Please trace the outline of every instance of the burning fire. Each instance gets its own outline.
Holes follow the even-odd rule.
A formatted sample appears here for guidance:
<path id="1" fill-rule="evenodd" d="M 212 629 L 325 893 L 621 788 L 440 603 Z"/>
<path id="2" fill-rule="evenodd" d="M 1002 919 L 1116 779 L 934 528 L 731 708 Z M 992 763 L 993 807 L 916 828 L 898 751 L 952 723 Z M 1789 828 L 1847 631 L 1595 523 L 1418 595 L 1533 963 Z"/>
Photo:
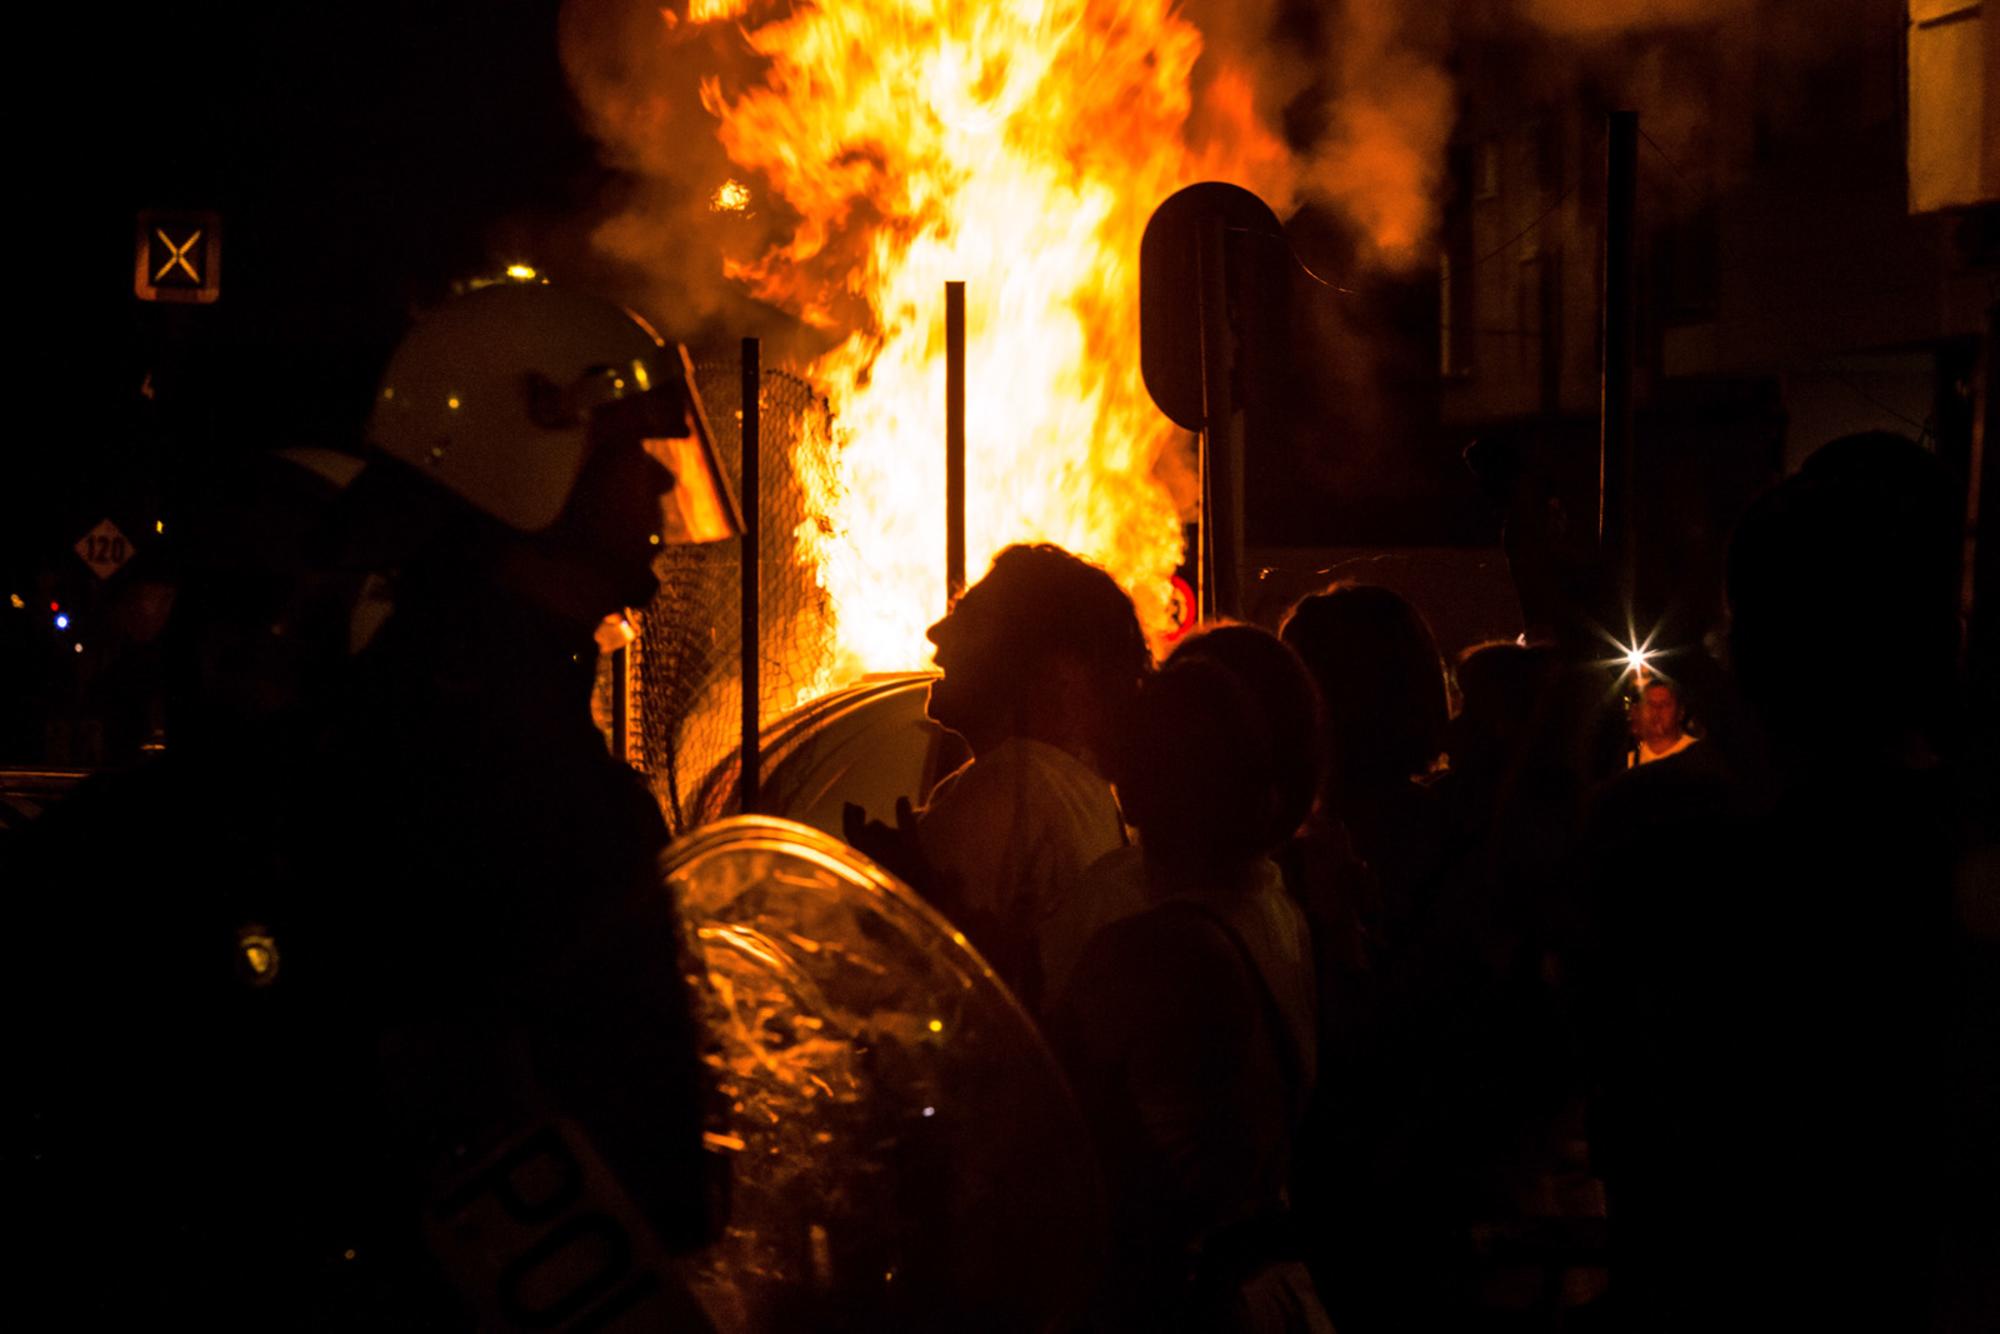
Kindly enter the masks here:
<path id="1" fill-rule="evenodd" d="M 689 19 L 698 24 L 732 19 L 740 15 L 750 7 L 751 0 L 689 0 Z M 674 11 L 662 9 L 663 17 L 670 17 Z"/>
<path id="2" fill-rule="evenodd" d="M 711 211 L 742 213 L 749 207 L 750 199 L 748 188 L 739 181 L 732 179 L 723 183 L 711 196 L 710 205 Z"/>
<path id="3" fill-rule="evenodd" d="M 761 60 L 756 79 L 732 88 L 711 77 L 701 91 L 736 174 L 713 197 L 714 208 L 741 207 L 753 196 L 796 214 L 797 224 L 760 253 L 728 262 L 727 272 L 754 294 L 843 339 L 809 369 L 831 396 L 837 433 L 834 472 L 806 473 L 812 519 L 799 532 L 800 551 L 830 596 L 845 671 L 908 669 L 928 660 L 924 629 L 944 611 L 944 282 L 967 281 L 967 549 L 972 578 L 1009 542 L 1051 540 L 1101 563 L 1131 592 L 1149 629 L 1164 631 L 1169 579 L 1181 557 L 1180 511 L 1160 475 L 1161 457 L 1184 446 L 1143 390 L 1138 367 L 1137 262 L 1141 233 L 1153 208 L 1176 188 L 1205 177 L 1254 178 L 1287 156 L 1252 111 L 1250 80 L 1218 71 L 1206 110 L 1223 152 L 1190 147 L 1191 78 L 1203 40 L 1168 0 L 1024 0 L 976 6 L 949 0 L 855 0 L 786 6 L 773 15 L 750 0 L 695 0 L 688 25 L 729 20 Z"/>

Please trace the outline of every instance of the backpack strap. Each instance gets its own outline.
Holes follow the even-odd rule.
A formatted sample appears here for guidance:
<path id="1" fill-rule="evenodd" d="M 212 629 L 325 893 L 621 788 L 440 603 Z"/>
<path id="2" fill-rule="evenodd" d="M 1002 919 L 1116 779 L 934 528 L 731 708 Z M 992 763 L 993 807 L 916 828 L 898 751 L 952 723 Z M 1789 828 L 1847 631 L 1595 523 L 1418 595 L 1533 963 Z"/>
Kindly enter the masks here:
<path id="1" fill-rule="evenodd" d="M 1287 1116 L 1290 1130 L 1295 1137 L 1302 1127 L 1309 1093 L 1301 1058 L 1295 1046 L 1290 1028 L 1273 988 L 1243 936 L 1227 916 L 1209 904 L 1192 896 L 1166 900 L 1170 904 L 1183 906 L 1208 921 L 1230 942 L 1261 1000 L 1266 1022 L 1287 1094 Z"/>

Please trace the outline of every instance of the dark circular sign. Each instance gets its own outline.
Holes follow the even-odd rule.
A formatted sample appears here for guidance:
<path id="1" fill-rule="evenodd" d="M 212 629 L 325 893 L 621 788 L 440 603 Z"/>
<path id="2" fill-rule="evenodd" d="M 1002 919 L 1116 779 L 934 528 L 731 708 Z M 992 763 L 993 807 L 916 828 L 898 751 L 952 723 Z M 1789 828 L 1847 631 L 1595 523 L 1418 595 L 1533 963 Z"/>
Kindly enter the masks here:
<path id="1" fill-rule="evenodd" d="M 1143 234 L 1140 255 L 1141 370 L 1147 390 L 1162 413 L 1188 430 L 1200 430 L 1204 425 L 1202 327 L 1203 256 L 1207 233 L 1217 227 L 1230 238 L 1249 236 L 1275 239 L 1278 244 L 1256 247 L 1258 275 L 1238 274 L 1233 280 L 1272 281 L 1266 270 L 1275 270 L 1281 287 L 1284 267 L 1293 263 L 1280 221 L 1264 201 L 1246 188 L 1219 182 L 1205 182 L 1183 188 L 1157 207 Z"/>

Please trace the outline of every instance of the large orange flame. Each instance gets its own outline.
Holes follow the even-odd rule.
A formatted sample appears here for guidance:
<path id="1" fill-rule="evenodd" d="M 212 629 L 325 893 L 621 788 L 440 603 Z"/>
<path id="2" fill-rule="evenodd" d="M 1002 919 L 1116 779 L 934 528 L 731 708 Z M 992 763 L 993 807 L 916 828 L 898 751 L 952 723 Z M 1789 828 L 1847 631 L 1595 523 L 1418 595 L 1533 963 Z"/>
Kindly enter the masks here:
<path id="1" fill-rule="evenodd" d="M 1138 372 L 1137 253 L 1150 211 L 1176 188 L 1208 175 L 1254 176 L 1287 157 L 1249 106 L 1250 82 L 1222 71 L 1211 87 L 1243 106 L 1210 108 L 1231 139 L 1221 154 L 1190 149 L 1191 78 L 1202 38 L 1168 0 L 1029 0 L 973 5 L 951 0 L 826 0 L 759 22 L 736 0 L 694 5 L 690 20 L 730 13 L 763 63 L 757 81 L 732 89 L 710 80 L 702 95 L 742 181 L 718 182 L 718 201 L 774 196 L 798 223 L 765 252 L 730 264 L 731 277 L 842 340 L 811 368 L 834 402 L 836 469 L 806 478 L 818 519 L 800 532 L 801 550 L 831 596 L 844 671 L 905 669 L 927 661 L 924 628 L 944 610 L 944 282 L 967 281 L 968 557 L 974 579 L 1008 542 L 1054 541 L 1102 564 L 1132 593 L 1149 628 L 1162 628 L 1169 578 L 1181 556 L 1180 512 L 1162 479 L 1161 458 L 1180 447 L 1175 428 L 1150 404 Z"/>

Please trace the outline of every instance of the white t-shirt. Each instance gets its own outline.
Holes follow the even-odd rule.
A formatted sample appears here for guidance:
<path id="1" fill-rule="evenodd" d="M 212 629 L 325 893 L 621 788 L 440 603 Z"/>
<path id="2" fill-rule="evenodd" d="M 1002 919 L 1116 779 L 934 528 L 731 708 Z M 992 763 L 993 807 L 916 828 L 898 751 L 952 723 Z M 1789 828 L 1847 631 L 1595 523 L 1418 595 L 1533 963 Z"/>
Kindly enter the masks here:
<path id="1" fill-rule="evenodd" d="M 1017 738 L 1006 740 L 942 780 L 919 817 L 916 838 L 927 861 L 951 882 L 940 890 L 938 904 L 1032 1009 L 1042 991 L 1039 938 L 1090 864 L 1127 842 L 1124 826 L 1108 783 L 1086 764 L 1061 749 L 1039 741 Z"/>
<path id="2" fill-rule="evenodd" d="M 1099 930 L 1071 969 L 1051 1010 L 1050 1031 L 1108 1158 L 1106 1166 L 1127 1213 L 1192 1241 L 1262 1213 L 1283 1199 L 1294 1133 L 1317 1072 L 1317 997 L 1309 925 L 1286 891 L 1278 868 L 1265 859 L 1250 868 L 1247 883 L 1149 898 L 1145 907 Z M 1114 856 L 1115 869 L 1130 870 L 1127 857 Z M 1211 920 L 1226 922 L 1234 943 Z"/>
<path id="3" fill-rule="evenodd" d="M 1247 949 L 1277 1003 L 1295 1047 L 1307 1088 L 1316 1078 L 1318 1000 L 1310 930 L 1303 913 L 1286 890 L 1277 865 L 1264 859 L 1257 867 L 1258 881 L 1253 893 L 1208 893 L 1198 897 L 1228 920 Z"/>
<path id="4" fill-rule="evenodd" d="M 1279 869 L 1266 858 L 1257 863 L 1255 886 L 1242 892 L 1220 892 L 1191 895 L 1228 920 L 1251 955 L 1284 1016 L 1309 1082 L 1314 1072 L 1317 1003 L 1310 931 L 1302 912 L 1287 893 Z M 1149 889 L 1142 850 L 1137 845 L 1115 849 L 1088 869 L 1045 926 L 1040 938 L 1046 1009 L 1061 996 L 1091 939 L 1103 928 L 1166 900 L 1155 899 Z"/>
<path id="5" fill-rule="evenodd" d="M 1650 750 L 1644 741 L 1640 741 L 1635 749 L 1636 758 L 1628 758 L 1628 768 L 1661 760 L 1677 754 L 1695 744 L 1699 738 L 1683 732 L 1668 748 L 1657 752 Z"/>
<path id="6" fill-rule="evenodd" d="M 1057 906 L 1039 936 L 1045 1009 L 1060 996 L 1090 940 L 1106 926 L 1142 911 L 1149 903 L 1144 858 L 1138 845 L 1127 845 L 1114 849 L 1091 865 Z"/>

